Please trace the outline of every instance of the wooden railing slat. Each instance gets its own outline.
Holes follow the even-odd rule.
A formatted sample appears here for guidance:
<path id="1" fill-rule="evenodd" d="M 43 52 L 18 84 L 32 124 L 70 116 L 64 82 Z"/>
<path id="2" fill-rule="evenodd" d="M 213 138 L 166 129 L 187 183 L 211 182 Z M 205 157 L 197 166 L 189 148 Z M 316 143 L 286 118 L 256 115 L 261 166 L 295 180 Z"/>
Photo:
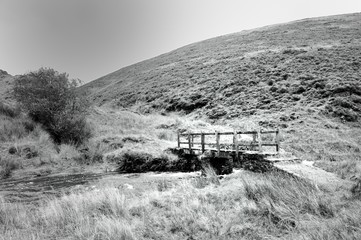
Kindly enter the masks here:
<path id="1" fill-rule="evenodd" d="M 218 157 L 220 154 L 220 136 L 218 132 L 216 132 L 216 141 L 217 155 Z"/>
<path id="2" fill-rule="evenodd" d="M 188 141 L 190 154 L 192 154 L 192 149 L 191 136 L 192 135 L 188 134 Z"/>
<path id="3" fill-rule="evenodd" d="M 205 151 L 205 137 L 203 133 L 202 133 L 201 137 L 201 141 L 202 155 Z"/>

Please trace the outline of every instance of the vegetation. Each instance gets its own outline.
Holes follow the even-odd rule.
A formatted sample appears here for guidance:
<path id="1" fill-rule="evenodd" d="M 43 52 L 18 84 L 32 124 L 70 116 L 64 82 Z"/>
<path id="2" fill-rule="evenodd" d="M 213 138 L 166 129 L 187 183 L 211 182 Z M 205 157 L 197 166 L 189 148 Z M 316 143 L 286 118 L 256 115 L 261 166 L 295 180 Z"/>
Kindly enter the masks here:
<path id="1" fill-rule="evenodd" d="M 360 73 L 361 51 L 360 39 L 361 13 L 309 19 L 227 35 L 188 45 L 157 57 L 119 70 L 80 87 L 79 91 L 87 91 L 90 99 L 99 105 L 110 106 L 117 108 L 129 108 L 139 113 L 148 114 L 152 112 L 161 112 L 166 115 L 174 112 L 216 124 L 227 125 L 234 129 L 269 129 L 280 128 L 283 136 L 282 147 L 302 159 L 316 161 L 317 165 L 329 171 L 335 172 L 344 178 L 352 178 L 360 172 L 359 160 L 361 97 Z"/>
<path id="2" fill-rule="evenodd" d="M 105 172 L 109 169 L 132 173 L 123 176 L 135 186 L 128 186 L 111 178 L 110 182 L 96 181 L 82 187 L 66 188 L 61 197 L 49 197 L 44 189 L 31 189 L 37 200 L 36 204 L 11 203 L 14 195 L 25 198 L 23 188 L 13 192 L 0 191 L 0 239 L 281 239 L 361 239 L 361 203 L 360 114 L 361 110 L 360 59 L 360 14 L 304 20 L 221 37 L 190 45 L 147 61 L 120 70 L 77 89 L 75 81 L 51 69 L 43 69 L 20 76 L 15 82 L 14 94 L 21 105 L 29 114 L 30 118 L 4 99 L 0 105 L 0 178 L 14 177 L 15 182 L 24 176 L 41 176 L 52 173 Z M 148 174 L 136 174 L 145 171 L 199 170 L 201 166 L 190 159 L 179 159 L 171 153 L 162 151 L 175 146 L 176 131 L 254 130 L 281 127 L 281 148 L 304 160 L 315 161 L 315 165 L 356 182 L 345 181 L 349 186 L 335 184 L 335 191 L 312 182 L 274 170 L 272 165 L 252 159 L 244 163 L 240 172 L 219 179 L 212 168 L 202 167 L 210 178 L 194 176 L 185 180 L 147 178 Z M 103 107 L 94 107 L 87 111 L 84 102 L 76 95 L 83 91 L 89 91 L 89 98 Z M 1 71 L 0 84 L 11 81 L 11 76 Z M 5 88 L 0 85 L 1 98 Z"/>
<path id="3" fill-rule="evenodd" d="M 14 95 L 16 99 L 27 112 L 31 119 L 36 122 L 41 124 L 57 144 L 64 143 L 74 143 L 78 145 L 85 141 L 91 137 L 91 131 L 86 121 L 85 116 L 86 106 L 84 100 L 77 97 L 74 91 L 77 85 L 76 80 L 69 80 L 67 73 L 59 73 L 52 69 L 41 68 L 40 70 L 16 77 L 14 85 Z"/>
<path id="4" fill-rule="evenodd" d="M 277 173 L 259 174 L 242 172 L 232 177 L 224 179 L 217 185 L 209 183 L 199 184 L 202 178 L 169 183 L 159 182 L 144 186 L 145 190 L 137 189 L 121 189 L 109 186 L 72 194 L 56 199 L 49 200 L 37 207 L 31 208 L 20 205 L 6 203 L 2 201 L 0 205 L 0 229 L 3 239 L 68 239 L 257 239 L 357 239 L 361 238 L 360 204 L 359 200 L 346 199 L 342 192 L 328 194 L 308 182 Z"/>
<path id="5" fill-rule="evenodd" d="M 166 172 L 187 172 L 198 171 L 201 167 L 199 162 L 196 157 L 190 156 L 183 154 L 177 155 L 173 155 L 170 151 L 169 153 L 165 152 L 158 157 L 154 157 L 150 154 L 140 152 L 128 151 L 123 153 L 117 158 L 110 159 L 112 161 L 116 161 L 119 166 L 118 171 L 128 173 L 137 173 L 153 171 Z"/>
<path id="6" fill-rule="evenodd" d="M 284 116 L 274 119 L 275 126 L 284 127 L 283 119 L 295 119 L 301 116 L 307 116 L 312 111 L 348 122 L 355 122 L 359 121 L 361 88 L 360 81 L 361 75 L 360 71 L 361 53 L 360 37 L 361 13 L 304 20 L 223 36 L 192 44 L 143 62 L 121 69 L 87 84 L 79 89 L 89 92 L 89 98 L 100 105 L 111 105 L 119 107 L 141 106 L 141 112 L 181 112 L 208 118 L 214 121 L 247 117 L 284 111 Z"/>

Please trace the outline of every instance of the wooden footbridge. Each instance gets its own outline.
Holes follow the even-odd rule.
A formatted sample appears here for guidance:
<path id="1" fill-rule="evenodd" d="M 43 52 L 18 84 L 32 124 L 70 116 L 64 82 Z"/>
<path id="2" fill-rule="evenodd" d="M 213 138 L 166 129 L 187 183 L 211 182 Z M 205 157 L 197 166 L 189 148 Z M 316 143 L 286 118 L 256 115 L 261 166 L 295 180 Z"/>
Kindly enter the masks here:
<path id="1" fill-rule="evenodd" d="M 208 133 L 204 132 L 192 133 L 191 132 L 185 133 L 178 133 L 178 148 L 182 149 L 186 152 L 193 155 L 198 155 L 202 154 L 206 151 L 211 152 L 212 156 L 219 157 L 235 156 L 236 159 L 240 159 L 240 155 L 255 154 L 269 156 L 273 156 L 279 154 L 280 146 L 280 136 L 278 128 L 277 130 L 265 131 L 257 130 L 259 131 L 245 131 L 223 132 L 218 132 Z"/>

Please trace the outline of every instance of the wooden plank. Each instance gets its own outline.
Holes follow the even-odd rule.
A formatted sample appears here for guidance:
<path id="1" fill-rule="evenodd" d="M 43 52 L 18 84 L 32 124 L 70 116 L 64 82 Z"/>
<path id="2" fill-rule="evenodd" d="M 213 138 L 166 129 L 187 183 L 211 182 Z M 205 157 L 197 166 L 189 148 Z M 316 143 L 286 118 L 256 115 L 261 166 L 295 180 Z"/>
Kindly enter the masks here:
<path id="1" fill-rule="evenodd" d="M 235 158 L 238 162 L 239 160 L 239 152 L 238 139 L 238 135 L 236 131 L 234 131 L 233 139 L 234 149 L 236 154 Z"/>
<path id="2" fill-rule="evenodd" d="M 215 135 L 217 133 L 204 133 L 204 135 Z"/>
<path id="3" fill-rule="evenodd" d="M 222 135 L 232 135 L 235 133 L 233 132 L 220 132 L 217 134 Z"/>
<path id="4" fill-rule="evenodd" d="M 246 134 L 244 135 L 249 134 L 257 134 L 257 131 L 239 131 L 236 133 L 241 134 Z"/>
<path id="5" fill-rule="evenodd" d="M 201 139 L 201 143 L 202 153 L 206 152 L 205 151 L 205 137 L 203 133 L 202 132 Z"/>
<path id="6" fill-rule="evenodd" d="M 188 146 L 190 154 L 192 154 L 192 145 L 191 138 L 191 134 L 188 134 L 188 145 L 190 146 Z"/>
<path id="7" fill-rule="evenodd" d="M 216 132 L 216 142 L 217 156 L 219 156 L 220 150 L 220 136 L 218 132 Z"/>
<path id="8" fill-rule="evenodd" d="M 277 144 L 275 143 L 266 143 L 262 142 L 262 146 L 275 146 L 276 148 Z"/>
<path id="9" fill-rule="evenodd" d="M 246 144 L 238 143 L 238 147 L 245 146 L 250 146 L 254 147 L 255 146 L 259 146 L 259 144 L 258 143 L 254 143 Z M 278 144 L 276 143 L 266 142 L 262 142 L 262 146 L 275 146 Z M 221 145 L 225 146 L 232 147 L 233 150 L 233 143 L 229 143 L 231 144 L 220 144 L 221 147 Z M 213 145 L 217 145 L 217 143 L 204 143 L 205 146 Z M 181 146 L 183 144 L 187 144 L 188 146 L 189 142 L 189 141 L 185 142 L 180 142 Z M 203 143 L 199 142 L 194 142 L 194 145 L 200 145 Z"/>
<path id="10" fill-rule="evenodd" d="M 276 139 L 275 140 L 277 145 L 276 146 L 276 151 L 279 155 L 280 146 L 279 131 L 279 129 L 277 129 L 276 134 L 276 138 L 275 136 Z"/>
<path id="11" fill-rule="evenodd" d="M 201 136 L 202 134 L 207 135 L 215 135 L 215 133 L 189 133 L 192 135 L 197 136 Z M 183 133 L 185 134 L 179 134 L 182 136 L 188 136 L 188 133 Z"/>
<path id="12" fill-rule="evenodd" d="M 257 132 L 254 132 L 252 135 L 253 139 L 251 144 L 249 144 L 250 148 L 249 150 L 255 150 L 251 148 L 254 146 L 258 146 L 258 143 L 257 145 L 253 145 L 257 142 Z"/>
<path id="13" fill-rule="evenodd" d="M 190 134 L 196 136 L 201 136 L 202 134 L 207 135 L 215 135 L 215 133 L 202 133 L 197 132 L 193 133 L 181 133 L 180 136 L 188 136 Z M 256 134 L 257 136 L 258 131 L 237 131 L 237 134 Z M 278 131 L 276 130 L 271 130 L 267 131 L 261 131 L 261 134 L 275 133 Z M 235 133 L 233 132 L 220 132 L 217 134 L 222 135 L 232 135 Z"/>
<path id="14" fill-rule="evenodd" d="M 273 133 L 277 133 L 277 130 L 270 130 L 268 131 L 261 131 L 261 134 L 268 134 Z"/>
<path id="15" fill-rule="evenodd" d="M 261 132 L 259 128 L 258 133 L 258 142 L 259 152 L 262 152 L 262 145 Z"/>
<path id="16" fill-rule="evenodd" d="M 177 131 L 177 136 L 178 148 L 180 148 L 180 143 L 181 145 L 180 140 L 180 133 L 181 132 Z"/>

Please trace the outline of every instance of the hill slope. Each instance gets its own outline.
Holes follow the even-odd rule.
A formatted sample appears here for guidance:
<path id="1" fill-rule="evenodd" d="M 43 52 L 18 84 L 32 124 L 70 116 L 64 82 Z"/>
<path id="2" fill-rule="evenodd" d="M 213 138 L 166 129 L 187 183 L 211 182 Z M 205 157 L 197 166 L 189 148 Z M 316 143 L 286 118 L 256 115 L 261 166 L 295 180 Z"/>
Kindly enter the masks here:
<path id="1" fill-rule="evenodd" d="M 14 77 L 10 75 L 5 71 L 0 69 L 0 102 L 3 102 L 8 104 L 14 102 L 11 94 L 11 90 L 13 86 L 13 83 Z"/>
<path id="2" fill-rule="evenodd" d="M 129 107 L 137 103 L 148 111 L 155 109 L 164 109 L 168 111 L 178 111 L 193 112 L 197 115 L 204 114 L 212 119 L 239 117 L 285 110 L 308 113 L 309 109 L 341 117 L 349 121 L 357 121 L 361 107 L 361 84 L 361 13 L 300 20 L 284 24 L 270 26 L 219 37 L 192 44 L 143 62 L 124 68 L 84 85 L 81 89 L 88 92 L 91 99 L 98 105 L 109 104 L 116 106 Z"/>

